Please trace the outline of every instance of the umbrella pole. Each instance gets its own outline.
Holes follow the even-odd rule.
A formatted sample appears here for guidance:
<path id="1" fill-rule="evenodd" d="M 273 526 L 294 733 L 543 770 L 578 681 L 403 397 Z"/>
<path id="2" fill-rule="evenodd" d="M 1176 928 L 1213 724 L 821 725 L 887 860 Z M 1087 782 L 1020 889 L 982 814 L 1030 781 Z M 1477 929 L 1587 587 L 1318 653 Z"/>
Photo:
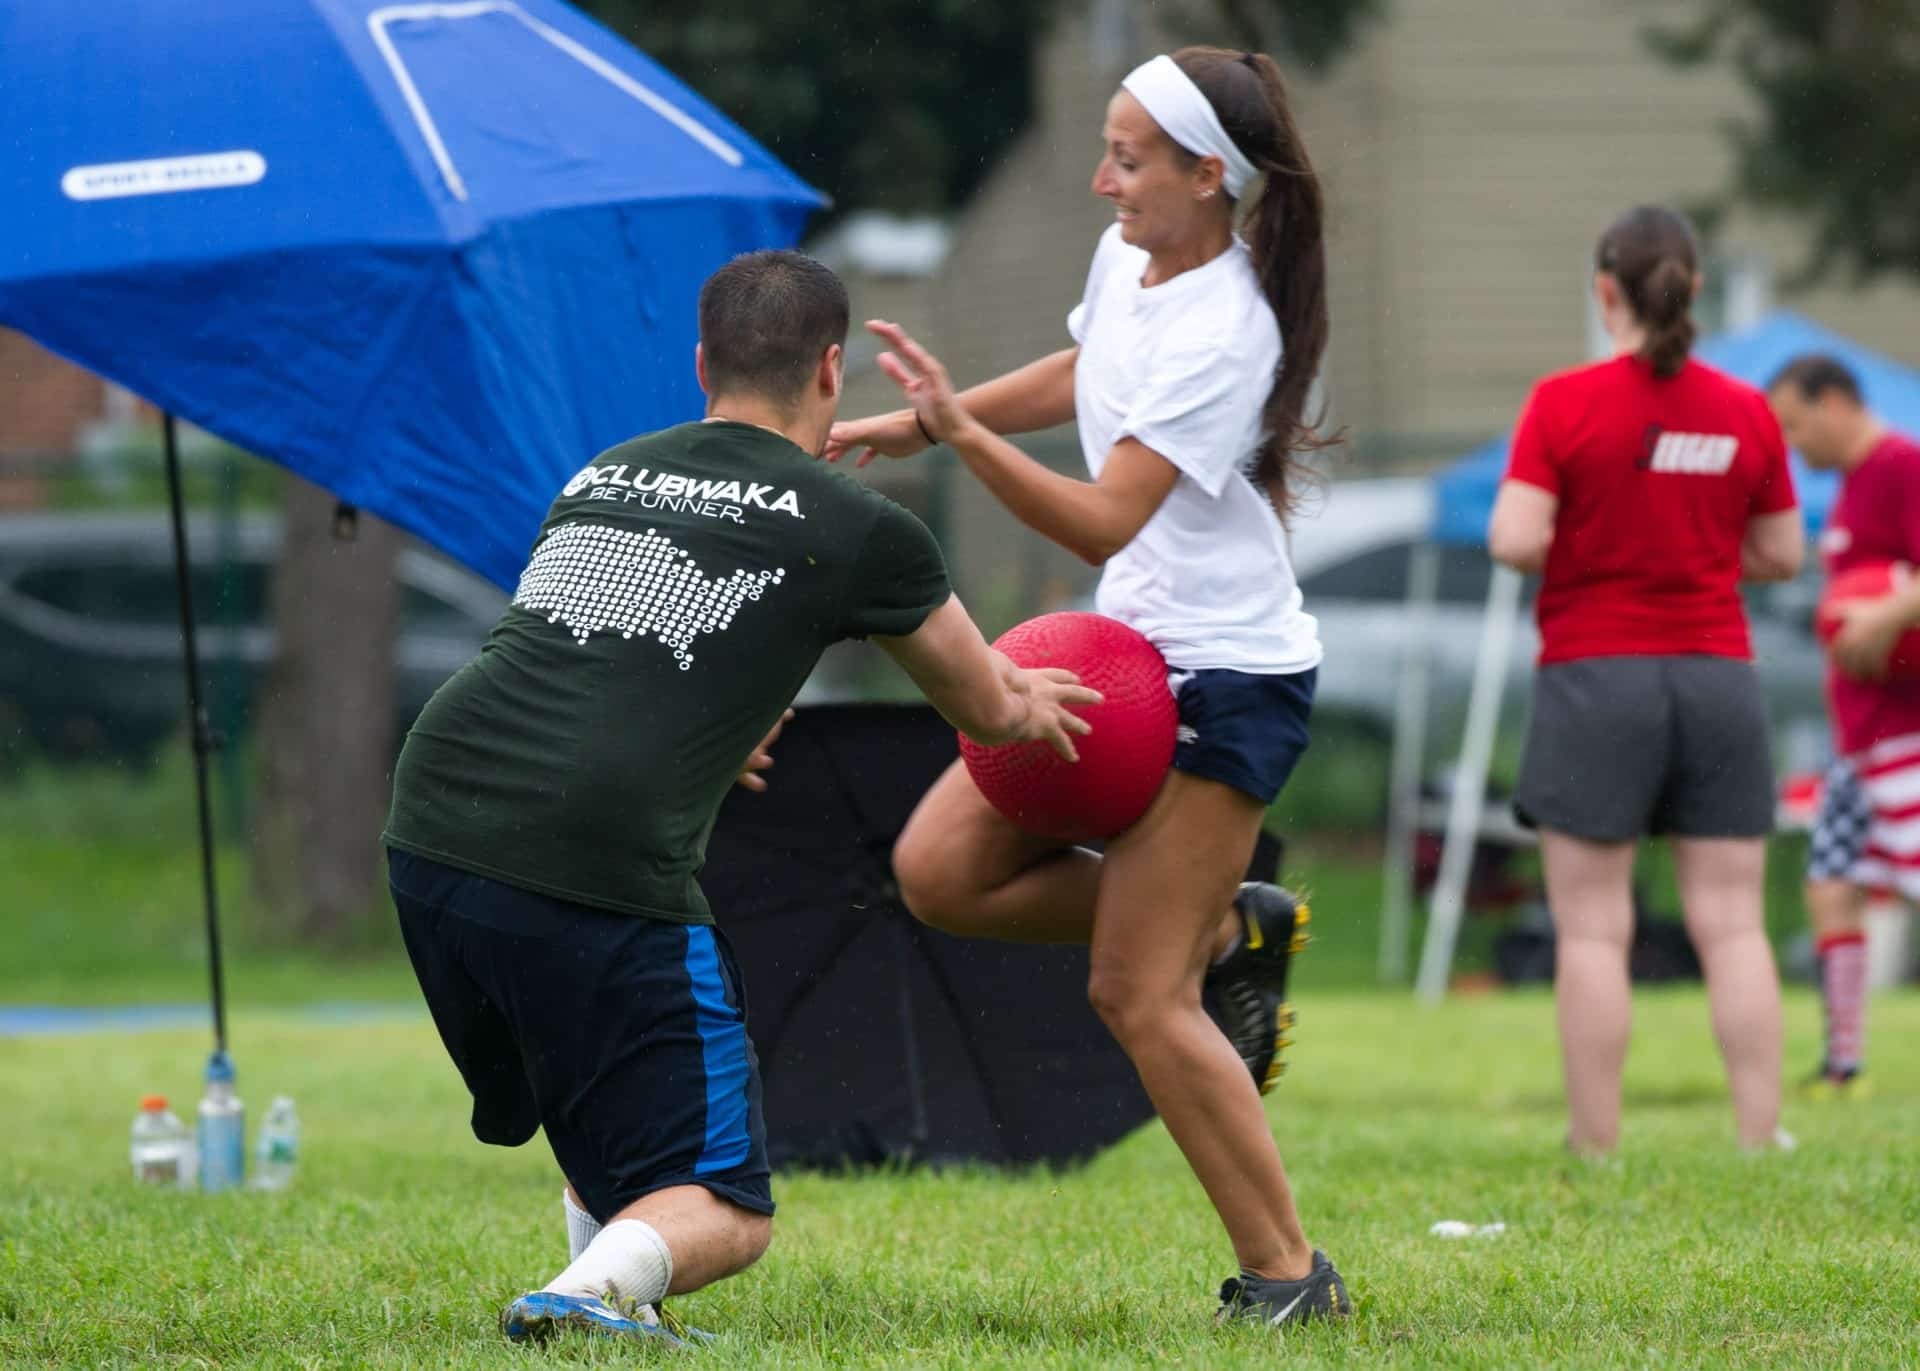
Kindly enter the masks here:
<path id="1" fill-rule="evenodd" d="M 226 1051 L 225 995 L 218 912 L 214 845 L 207 759 L 214 745 L 203 698 L 193 603 L 175 417 L 170 412 L 163 415 L 164 446 L 186 681 L 186 688 L 196 788 L 213 1020 L 216 1053 Z"/>

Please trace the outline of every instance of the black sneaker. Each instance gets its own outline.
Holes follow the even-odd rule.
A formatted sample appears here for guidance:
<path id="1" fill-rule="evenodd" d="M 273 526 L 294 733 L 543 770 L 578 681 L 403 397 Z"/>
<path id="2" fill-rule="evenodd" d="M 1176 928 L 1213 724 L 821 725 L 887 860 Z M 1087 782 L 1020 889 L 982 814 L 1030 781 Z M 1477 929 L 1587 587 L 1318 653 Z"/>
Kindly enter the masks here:
<path id="1" fill-rule="evenodd" d="M 1865 1100 L 1871 1093 L 1871 1085 L 1858 1067 L 1835 1070 L 1823 1062 L 1817 1071 L 1802 1081 L 1800 1089 L 1805 1098 L 1824 1102 Z"/>
<path id="2" fill-rule="evenodd" d="M 1324 1252 L 1315 1250 L 1312 1255 L 1312 1269 L 1307 1277 L 1290 1281 L 1270 1280 L 1244 1275 L 1226 1281 L 1222 1286 L 1216 1324 L 1244 1321 L 1280 1326 L 1320 1318 L 1346 1317 L 1353 1309 L 1342 1279 Z"/>
<path id="3" fill-rule="evenodd" d="M 1243 922 L 1243 937 L 1233 950 L 1207 970 L 1203 988 L 1203 1003 L 1241 1057 L 1262 1095 L 1271 1091 L 1286 1068 L 1281 1052 L 1292 1043 L 1288 1035 L 1296 1018 L 1285 997 L 1290 960 L 1308 944 L 1309 906 L 1275 884 L 1251 882 L 1241 885 L 1233 903 Z"/>

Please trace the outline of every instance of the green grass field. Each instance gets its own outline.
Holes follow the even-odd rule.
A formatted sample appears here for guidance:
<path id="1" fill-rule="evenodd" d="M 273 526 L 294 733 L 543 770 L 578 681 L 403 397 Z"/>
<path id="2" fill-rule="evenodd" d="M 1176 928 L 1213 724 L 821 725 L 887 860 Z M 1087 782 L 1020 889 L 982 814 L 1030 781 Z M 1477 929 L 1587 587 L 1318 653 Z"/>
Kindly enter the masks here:
<path id="1" fill-rule="evenodd" d="M 1296 1064 L 1270 1105 L 1314 1237 L 1336 1255 L 1359 1305 L 1351 1323 L 1287 1335 L 1209 1328 L 1210 1301 L 1231 1260 L 1196 1186 L 1157 1124 L 1076 1172 L 1011 1176 L 979 1172 L 783 1178 L 775 1248 L 754 1271 L 679 1303 L 680 1314 L 721 1334 L 701 1362 L 717 1366 L 938 1366 L 1295 1365 L 1888 1366 L 1920 1364 L 1920 1066 L 1903 1047 L 1920 1035 L 1920 1001 L 1885 996 L 1874 1005 L 1876 1097 L 1853 1105 L 1792 1108 L 1796 1155 L 1738 1155 L 1698 992 L 1648 993 L 1639 998 L 1626 1141 L 1616 1164 L 1579 1164 L 1564 1155 L 1550 1000 L 1539 992 L 1460 1000 L 1433 1012 L 1381 993 L 1313 993 L 1309 973 Z M 299 1098 L 308 1142 L 296 1188 L 281 1195 L 198 1196 L 140 1191 L 126 1175 L 125 1130 L 138 1095 L 156 1088 L 190 1099 L 205 1041 L 198 1031 L 0 1040 L 0 1097 L 9 1102 L 0 1166 L 0 1361 L 10 1366 L 527 1366 L 493 1329 L 498 1306 L 565 1264 L 556 1177 L 538 1142 L 516 1152 L 481 1147 L 466 1133 L 463 1091 L 424 1018 L 331 1027 L 286 1012 L 246 1011 L 234 1025 L 243 1085 L 255 1108 L 282 1090 Z M 643 1350 L 576 1339 L 544 1354 L 559 1362 L 626 1363 Z M 1451 1243 L 1426 1234 L 1441 1217 L 1507 1223 L 1501 1238 Z M 1803 994 L 1790 1001 L 1791 1061 L 1811 1058 L 1814 1007 Z"/>
<path id="2" fill-rule="evenodd" d="M 1232 1258 L 1165 1132 L 1151 1125 L 1084 1169 L 1059 1174 L 925 1173 L 782 1177 L 775 1249 L 746 1276 L 680 1302 L 679 1312 L 722 1335 L 704 1364 L 779 1367 L 1297 1365 L 1920 1366 L 1920 996 L 1883 995 L 1871 1010 L 1874 1099 L 1842 1108 L 1791 1107 L 1799 1154 L 1740 1157 L 1697 989 L 1640 995 L 1627 1136 L 1617 1164 L 1588 1167 L 1564 1155 L 1551 1000 L 1537 991 L 1458 999 L 1433 1012 L 1372 986 L 1378 877 L 1365 847 L 1332 834 L 1298 844 L 1290 875 L 1314 893 L 1316 945 L 1301 967 L 1299 1048 L 1270 1109 L 1314 1235 L 1337 1259 L 1360 1306 L 1352 1323 L 1288 1336 L 1208 1327 L 1213 1295 Z M 296 1096 L 308 1134 L 301 1176 L 289 1194 L 205 1197 L 141 1191 L 126 1174 L 126 1131 L 139 1096 L 157 1089 L 190 1106 L 207 1043 L 204 1030 L 0 1039 L 0 1366 L 527 1366 L 493 1331 L 498 1307 L 565 1264 L 557 1179 L 540 1143 L 509 1153 L 471 1140 L 462 1090 L 426 1019 L 384 910 L 349 954 L 321 956 L 279 938 L 249 902 L 243 856 L 223 853 L 236 1052 L 253 1115 L 277 1092 Z M 204 995 L 205 969 L 185 767 L 175 757 L 150 776 L 34 770 L 0 791 L 7 916 L 0 920 L 0 1005 L 186 1003 Z M 1816 1004 L 1799 990 L 1789 996 L 1790 1070 L 1816 1056 Z M 558 1362 L 628 1363 L 642 1350 L 576 1340 L 543 1355 Z M 1499 1239 L 1450 1243 L 1426 1234 L 1441 1217 L 1509 1224 Z M 1792 928 L 1794 848 L 1780 844 L 1770 923 Z M 334 1001 L 385 1007 L 359 1022 L 317 1012 Z M 1490 927 L 1473 922 L 1461 964 L 1482 964 Z"/>

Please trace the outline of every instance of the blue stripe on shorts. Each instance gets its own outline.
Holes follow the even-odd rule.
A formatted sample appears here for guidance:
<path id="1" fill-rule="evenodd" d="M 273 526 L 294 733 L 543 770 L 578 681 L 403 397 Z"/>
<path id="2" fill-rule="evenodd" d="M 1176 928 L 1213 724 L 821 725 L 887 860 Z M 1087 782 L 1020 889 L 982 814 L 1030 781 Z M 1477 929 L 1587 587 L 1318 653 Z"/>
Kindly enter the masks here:
<path id="1" fill-rule="evenodd" d="M 750 1153 L 747 1037 L 742 1016 L 730 1005 L 712 928 L 702 925 L 688 925 L 686 965 L 696 1009 L 696 1026 L 703 1048 L 707 1106 L 705 1142 L 693 1171 L 697 1175 L 725 1172 L 744 1164 Z"/>

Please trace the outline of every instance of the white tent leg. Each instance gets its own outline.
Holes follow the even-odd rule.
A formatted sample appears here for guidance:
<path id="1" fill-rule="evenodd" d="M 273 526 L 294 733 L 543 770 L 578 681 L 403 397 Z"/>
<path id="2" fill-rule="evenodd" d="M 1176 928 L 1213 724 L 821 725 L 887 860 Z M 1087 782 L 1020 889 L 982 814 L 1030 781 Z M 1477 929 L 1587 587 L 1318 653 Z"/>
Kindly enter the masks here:
<path id="1" fill-rule="evenodd" d="M 1387 829 L 1383 865 L 1383 908 L 1378 955 L 1378 977 L 1383 983 L 1402 983 L 1408 974 L 1415 841 L 1428 714 L 1429 674 L 1428 639 L 1422 632 L 1410 636 L 1400 663 L 1388 791 Z M 1419 622 L 1429 615 L 1437 598 L 1439 547 L 1429 542 L 1414 545 L 1410 552 L 1407 609 L 1409 623 Z"/>
<path id="2" fill-rule="evenodd" d="M 1417 993 L 1425 1002 L 1437 1002 L 1444 996 L 1464 907 L 1465 894 L 1480 824 L 1522 581 L 1518 572 L 1496 565 L 1490 585 L 1463 742 L 1454 779 L 1441 862 L 1431 902 L 1429 921 L 1417 980 Z"/>

